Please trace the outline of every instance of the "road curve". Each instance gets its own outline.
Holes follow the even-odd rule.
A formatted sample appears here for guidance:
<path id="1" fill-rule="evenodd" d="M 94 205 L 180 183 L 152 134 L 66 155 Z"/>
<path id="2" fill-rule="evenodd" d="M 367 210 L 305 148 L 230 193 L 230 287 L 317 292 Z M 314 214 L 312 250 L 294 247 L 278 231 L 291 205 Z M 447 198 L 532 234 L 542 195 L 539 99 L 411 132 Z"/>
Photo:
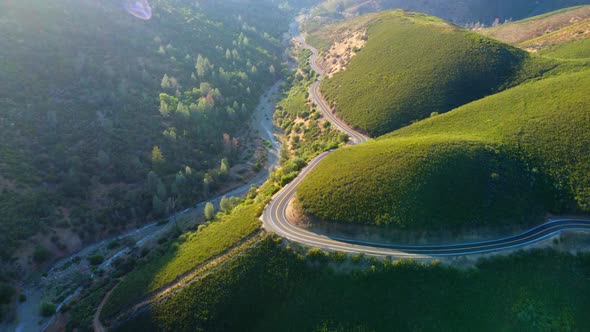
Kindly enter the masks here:
<path id="1" fill-rule="evenodd" d="M 263 212 L 261 219 L 266 230 L 277 234 L 292 241 L 300 243 L 305 245 L 329 250 L 383 256 L 393 256 L 403 258 L 425 258 L 443 256 L 460 256 L 498 251 L 523 247 L 544 240 L 565 230 L 590 230 L 590 220 L 580 219 L 561 219 L 553 220 L 517 235 L 495 240 L 450 245 L 420 246 L 397 245 L 360 241 L 342 238 L 330 237 L 305 230 L 295 226 L 289 222 L 286 211 L 299 185 L 311 171 L 321 163 L 332 151 L 328 151 L 321 154 L 311 161 L 301 172 L 298 177 L 276 194 Z M 319 78 L 310 88 L 310 95 L 313 101 L 320 109 L 323 114 L 333 125 L 350 136 L 352 145 L 366 142 L 369 138 L 357 132 L 333 114 L 319 91 L 319 85 L 323 76 L 323 69 L 317 65 L 318 50 L 306 43 L 296 27 L 291 31 L 294 37 L 302 46 L 311 50 L 312 54 L 310 61 L 311 67 L 320 74 Z"/>

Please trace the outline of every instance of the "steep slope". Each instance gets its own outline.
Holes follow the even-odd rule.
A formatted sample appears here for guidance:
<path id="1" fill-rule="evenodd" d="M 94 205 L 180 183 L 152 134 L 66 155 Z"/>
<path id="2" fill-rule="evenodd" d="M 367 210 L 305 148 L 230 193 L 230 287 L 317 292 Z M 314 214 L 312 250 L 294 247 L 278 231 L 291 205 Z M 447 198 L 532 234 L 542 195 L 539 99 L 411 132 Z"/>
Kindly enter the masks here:
<path id="1" fill-rule="evenodd" d="M 588 294 L 590 287 L 585 280 L 590 277 L 590 257 L 550 251 L 519 253 L 506 257 L 500 256 L 480 261 L 475 268 L 456 268 L 437 263 L 427 264 L 420 262 L 354 258 L 350 259 L 339 253 L 328 255 L 311 249 L 303 259 L 305 253 L 293 246 L 291 251 L 266 239 L 258 246 L 246 252 L 222 269 L 175 294 L 134 317 L 113 331 L 192 331 L 201 329 L 205 331 L 473 331 L 516 331 L 589 330 L 590 322 L 586 319 L 590 304 Z"/>
<path id="2" fill-rule="evenodd" d="M 42 233 L 35 241 L 57 254 L 63 254 L 81 245 L 151 219 L 159 218 L 172 208 L 170 202 L 176 201 L 176 207 L 190 205 L 215 193 L 228 178 L 227 167 L 238 162 L 237 144 L 245 143 L 244 125 L 264 88 L 272 83 L 280 69 L 281 33 L 286 30 L 291 13 L 271 1 L 232 0 L 221 3 L 162 0 L 151 1 L 154 16 L 148 21 L 137 19 L 121 8 L 122 1 L 34 0 L 30 1 L 2 1 L 0 8 L 0 179 L 0 257 L 8 262 L 17 247 L 34 234 Z M 21 264 L 42 263 L 43 259 L 30 260 L 31 251 L 21 251 Z"/>
<path id="3" fill-rule="evenodd" d="M 466 105 L 446 114 L 437 116 L 402 129 L 373 142 L 335 152 L 327 158 L 303 182 L 297 192 L 297 206 L 310 216 L 323 220 L 349 223 L 382 224 L 401 229 L 459 229 L 471 226 L 529 224 L 542 221 L 543 213 L 590 212 L 590 101 L 587 97 L 587 88 L 590 83 L 590 70 L 566 74 L 529 83 Z"/>
<path id="4" fill-rule="evenodd" d="M 497 92 L 526 78 L 536 76 L 549 69 L 552 64 L 531 58 L 526 52 L 449 24 L 440 19 L 422 14 L 393 11 L 364 16 L 328 29 L 327 31 L 344 30 L 348 27 L 367 30 L 367 40 L 365 45 L 350 61 L 345 70 L 322 82 L 321 89 L 327 99 L 343 119 L 353 126 L 374 136 L 378 136 L 427 117 L 434 112 L 443 113 L 466 103 Z M 316 39 L 328 38 L 317 32 Z"/>

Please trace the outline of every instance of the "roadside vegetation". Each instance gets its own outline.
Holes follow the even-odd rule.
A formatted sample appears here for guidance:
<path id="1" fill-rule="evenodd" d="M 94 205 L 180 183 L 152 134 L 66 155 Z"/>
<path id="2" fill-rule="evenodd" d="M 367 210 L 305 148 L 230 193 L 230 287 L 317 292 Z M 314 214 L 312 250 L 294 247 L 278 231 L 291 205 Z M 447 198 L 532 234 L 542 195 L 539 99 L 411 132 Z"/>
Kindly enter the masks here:
<path id="1" fill-rule="evenodd" d="M 281 167 L 271 174 L 268 181 L 261 188 L 253 188 L 248 194 L 245 201 L 234 208 L 225 208 L 211 221 L 202 226 L 195 232 L 190 232 L 179 236 L 177 240 L 165 243 L 142 259 L 138 268 L 126 275 L 110 296 L 100 316 L 105 322 L 159 290 L 173 283 L 202 264 L 221 254 L 239 243 L 245 238 L 259 230 L 260 224 L 259 217 L 271 196 L 283 186 L 292 181 L 311 158 L 328 149 L 337 147 L 346 141 L 346 137 L 330 127 L 319 124 L 319 111 L 313 110 L 308 100 L 307 89 L 316 78 L 308 63 L 309 52 L 301 50 L 297 53 L 300 67 L 290 75 L 284 86 L 284 99 L 278 104 L 274 119 L 284 130 L 283 141 L 288 144 L 281 153 Z M 212 206 L 204 211 L 206 215 L 213 215 Z M 296 141 L 294 137 L 301 137 Z"/>
<path id="2" fill-rule="evenodd" d="M 530 56 L 527 52 L 452 25 L 438 18 L 422 14 L 390 11 L 357 18 L 340 25 L 357 26 L 356 21 L 367 22 L 367 41 L 363 48 L 353 57 L 345 70 L 322 82 L 321 90 L 341 118 L 361 131 L 374 136 L 379 136 L 428 117 L 433 113 L 444 113 L 469 102 L 498 92 L 553 69 L 557 64 L 549 60 Z"/>
<path id="3" fill-rule="evenodd" d="M 330 123 L 324 120 L 319 109 L 311 101 L 309 94 L 309 86 L 316 81 L 317 75 L 311 68 L 309 64 L 310 50 L 301 49 L 296 51 L 299 67 L 286 80 L 283 87 L 284 98 L 278 103 L 274 115 L 275 124 L 282 129 L 281 137 L 283 142 L 280 160 L 285 161 L 292 158 L 302 159 L 307 162 L 321 152 L 336 148 L 347 142 L 349 137 L 332 127 Z"/>
<path id="4" fill-rule="evenodd" d="M 566 331 L 585 330 L 590 328 L 586 318 L 590 305 L 590 288 L 584 280 L 590 277 L 590 256 L 584 255 L 576 256 L 549 250 L 516 253 L 509 256 L 481 260 L 472 268 L 459 269 L 432 262 L 396 261 L 323 253 L 319 251 L 285 247 L 270 238 L 228 263 L 226 267 L 157 304 L 148 311 L 119 327 L 116 331 L 158 330 L 175 331 L 370 331 L 412 330 L 435 331 L 548 331 L 557 330 Z"/>
<path id="5" fill-rule="evenodd" d="M 587 88 L 590 84 L 590 74 L 586 71 L 565 74 L 529 83 L 466 105 L 446 114 L 437 115 L 363 145 L 340 150 L 327 157 L 302 183 L 297 192 L 297 206 L 307 214 L 322 221 L 385 225 L 393 228 L 415 230 L 452 229 L 459 230 L 467 227 L 513 225 L 523 226 L 541 222 L 545 213 L 578 213 L 590 211 L 590 152 L 590 103 L 587 97 Z"/>

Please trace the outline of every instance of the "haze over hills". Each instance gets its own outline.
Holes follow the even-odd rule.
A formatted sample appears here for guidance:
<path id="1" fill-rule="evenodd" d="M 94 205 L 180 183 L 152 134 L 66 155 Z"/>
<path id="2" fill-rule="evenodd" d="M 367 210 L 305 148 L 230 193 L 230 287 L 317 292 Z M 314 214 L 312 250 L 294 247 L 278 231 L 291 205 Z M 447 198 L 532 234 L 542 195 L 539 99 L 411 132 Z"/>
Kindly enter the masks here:
<path id="1" fill-rule="evenodd" d="M 518 20 L 528 17 L 545 13 L 559 9 L 579 5 L 590 4 L 587 0 L 550 0 L 540 1 L 518 0 L 499 0 L 495 1 L 481 0 L 461 0 L 457 1 L 435 0 L 412 1 L 398 0 L 328 0 L 318 6 L 314 13 L 319 16 L 326 16 L 339 19 L 352 16 L 361 15 L 366 13 L 396 8 L 429 14 L 439 17 L 459 25 L 470 23 L 480 22 L 490 27 L 495 20 L 502 22 L 508 20 Z"/>

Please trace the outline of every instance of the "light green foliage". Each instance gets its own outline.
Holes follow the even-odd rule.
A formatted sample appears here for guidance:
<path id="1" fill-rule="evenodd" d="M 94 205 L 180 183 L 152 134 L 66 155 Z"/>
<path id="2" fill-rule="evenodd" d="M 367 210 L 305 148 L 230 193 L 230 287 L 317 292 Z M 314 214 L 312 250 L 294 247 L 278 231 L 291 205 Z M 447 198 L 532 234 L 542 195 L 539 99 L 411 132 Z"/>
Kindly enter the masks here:
<path id="1" fill-rule="evenodd" d="M 316 74 L 312 70 L 309 64 L 309 57 L 312 53 L 307 50 L 301 50 L 298 55 L 299 70 L 291 74 L 288 80 L 283 99 L 278 103 L 277 108 L 273 116 L 275 121 L 284 131 L 286 140 L 283 145 L 281 153 L 281 162 L 284 163 L 290 158 L 290 151 L 298 158 L 305 160 L 309 160 L 324 151 L 335 148 L 347 141 L 340 134 L 340 132 L 328 126 L 321 126 L 317 120 L 320 118 L 320 112 L 312 105 L 308 101 L 308 92 L 310 84 L 316 80 Z M 298 121 L 305 121 L 309 119 L 309 122 L 301 124 L 294 124 Z M 304 135 L 299 136 L 300 132 Z"/>
<path id="2" fill-rule="evenodd" d="M 466 226 L 539 223 L 545 212 L 560 213 L 582 211 L 590 211 L 590 113 L 590 101 L 587 96 L 587 88 L 590 84 L 590 76 L 588 70 L 577 73 L 565 74 L 526 84 L 466 105 L 446 114 L 439 115 L 394 132 L 376 141 L 334 152 L 307 177 L 297 192 L 298 204 L 306 212 L 323 220 L 354 223 L 383 224 L 398 228 L 420 229 L 447 228 L 459 229 Z"/>
<path id="3" fill-rule="evenodd" d="M 586 59 L 590 58 L 590 38 L 585 38 L 587 39 L 583 39 L 569 42 L 548 47 L 539 52 L 541 55 L 554 58 L 563 59 Z"/>
<path id="4" fill-rule="evenodd" d="M 208 220 L 209 221 L 214 219 L 215 215 L 215 209 L 212 203 L 211 202 L 207 202 L 204 209 L 204 213 L 206 220 Z"/>
<path id="5" fill-rule="evenodd" d="M 545 61 L 536 66 L 527 64 L 534 61 L 526 52 L 472 32 L 463 30 L 439 19 L 424 15 L 394 11 L 372 15 L 368 27 L 368 41 L 360 53 L 353 57 L 346 70 L 338 73 L 333 78 L 323 81 L 321 88 L 327 99 L 334 104 L 339 115 L 351 125 L 376 137 L 426 117 L 434 112 L 443 113 L 466 103 L 496 92 L 530 77 L 534 77 L 552 68 L 551 62 Z M 356 20 L 368 20 L 363 16 Z M 520 72 L 526 68 L 525 76 Z"/>

